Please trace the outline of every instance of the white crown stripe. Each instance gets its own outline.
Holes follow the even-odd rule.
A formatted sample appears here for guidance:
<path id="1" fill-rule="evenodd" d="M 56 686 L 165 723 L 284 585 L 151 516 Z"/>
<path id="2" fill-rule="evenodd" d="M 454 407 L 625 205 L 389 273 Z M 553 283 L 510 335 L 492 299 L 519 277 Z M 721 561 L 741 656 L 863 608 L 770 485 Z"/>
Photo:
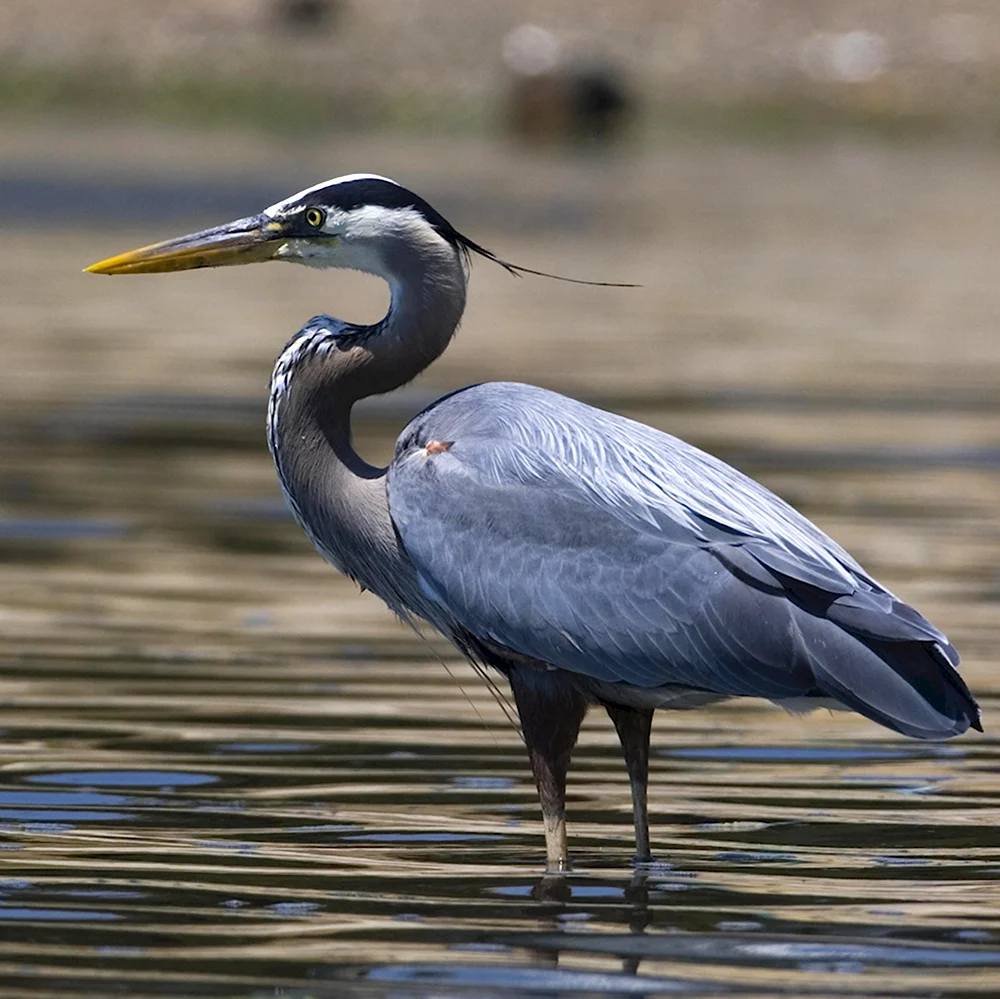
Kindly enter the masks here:
<path id="1" fill-rule="evenodd" d="M 398 183 L 389 178 L 377 174 L 356 173 L 341 176 L 316 184 L 264 209 L 263 215 L 273 216 L 283 209 L 312 193 L 333 186 L 358 181 L 373 180 L 382 181 L 400 187 Z"/>

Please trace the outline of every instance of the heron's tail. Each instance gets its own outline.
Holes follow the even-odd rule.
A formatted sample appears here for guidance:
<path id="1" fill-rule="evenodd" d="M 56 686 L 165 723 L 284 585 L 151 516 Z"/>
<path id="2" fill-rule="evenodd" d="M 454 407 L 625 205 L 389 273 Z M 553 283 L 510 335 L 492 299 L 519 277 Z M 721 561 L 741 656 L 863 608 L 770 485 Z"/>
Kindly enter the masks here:
<path id="1" fill-rule="evenodd" d="M 933 642 L 891 641 L 856 636 L 838 628 L 836 640 L 828 633 L 820 645 L 809 643 L 813 671 L 820 690 L 873 721 L 908 736 L 924 739 L 943 739 L 959 735 L 971 727 L 982 732 L 979 707 L 955 668 L 959 657 L 952 647 Z"/>

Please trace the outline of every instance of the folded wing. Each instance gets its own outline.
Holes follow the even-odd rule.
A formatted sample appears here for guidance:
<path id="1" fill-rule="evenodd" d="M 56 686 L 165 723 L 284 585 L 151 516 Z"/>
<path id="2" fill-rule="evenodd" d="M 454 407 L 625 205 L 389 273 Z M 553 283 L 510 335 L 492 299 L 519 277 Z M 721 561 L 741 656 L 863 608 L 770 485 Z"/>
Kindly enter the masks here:
<path id="1" fill-rule="evenodd" d="M 669 684 L 728 695 L 756 695 L 776 700 L 829 695 L 898 732 L 925 738 L 950 737 L 979 722 L 976 704 L 956 672 L 957 654 L 933 625 L 870 578 L 850 556 L 798 513 L 757 483 L 703 452 L 648 427 L 531 386 L 491 383 L 453 394 L 416 418 L 402 434 L 388 479 L 390 509 L 402 543 L 418 569 L 426 591 L 462 628 L 480 639 L 598 680 L 650 688 Z M 424 449 L 431 440 L 448 446 Z"/>

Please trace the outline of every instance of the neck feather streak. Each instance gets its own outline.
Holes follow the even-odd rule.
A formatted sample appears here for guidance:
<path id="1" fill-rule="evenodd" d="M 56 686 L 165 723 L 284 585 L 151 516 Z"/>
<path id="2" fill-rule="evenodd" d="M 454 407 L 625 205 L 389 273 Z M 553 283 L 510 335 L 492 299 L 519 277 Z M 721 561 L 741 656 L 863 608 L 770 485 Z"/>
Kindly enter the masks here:
<path id="1" fill-rule="evenodd" d="M 369 327 L 357 327 L 324 317 L 307 324 L 279 356 L 272 379 L 268 418 L 268 440 L 283 490 L 295 516 L 319 551 L 343 572 L 384 599 L 402 618 L 432 615 L 407 555 L 400 548 L 389 511 L 384 470 L 370 465 L 352 448 L 351 407 L 359 399 L 393 390 L 414 378 L 443 352 L 457 328 L 465 302 L 465 273 L 459 253 L 449 246 L 429 248 L 403 245 L 391 248 L 383 274 L 392 288 L 392 302 L 385 319 Z"/>

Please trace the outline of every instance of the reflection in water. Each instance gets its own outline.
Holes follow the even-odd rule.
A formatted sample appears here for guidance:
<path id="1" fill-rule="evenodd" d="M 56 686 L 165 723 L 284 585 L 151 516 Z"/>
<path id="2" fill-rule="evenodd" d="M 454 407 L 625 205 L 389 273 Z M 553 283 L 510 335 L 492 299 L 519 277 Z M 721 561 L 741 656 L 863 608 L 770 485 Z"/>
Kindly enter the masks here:
<path id="1" fill-rule="evenodd" d="M 535 794 L 519 741 L 482 685 L 460 664 L 447 675 L 421 641 L 398 628 L 304 548 L 292 523 L 273 516 L 271 471 L 262 453 L 244 444 L 164 442 L 155 453 L 124 438 L 48 442 L 44 468 L 13 434 L 5 447 L 8 472 L 31 482 L 31 503 L 10 502 L 12 517 L 87 508 L 109 522 L 131 515 L 131 530 L 11 539 L 0 533 L 0 556 L 17 579 L 2 662 L 4 772 L 0 790 L 1 987 L 13 994 L 260 995 L 415 997 L 439 996 L 897 993 L 948 996 L 995 993 L 1000 973 L 999 755 L 989 737 L 941 745 L 903 742 L 851 715 L 789 718 L 766 704 L 742 702 L 658 717 L 650 788 L 655 862 L 633 872 L 629 795 L 613 732 L 595 715 L 576 754 L 569 794 L 576 867 L 566 878 L 539 877 L 543 848 Z M 975 586 L 997 555 L 988 543 L 971 550 L 930 504 L 921 510 L 921 532 L 957 570 L 928 601 L 943 603 L 966 650 L 988 639 Z M 817 498 L 833 520 L 892 569 L 891 523 L 858 514 L 900 487 L 887 471 Z M 972 651 L 968 672 L 990 718 L 997 686 L 986 659 Z M 985 522 L 992 482 L 965 490 L 966 517 Z M 783 470 L 787 491 L 807 496 L 818 474 Z M 100 481 L 70 474 L 82 461 L 101 464 Z M 372 424 L 368 444 L 378 450 L 383 424 Z"/>

